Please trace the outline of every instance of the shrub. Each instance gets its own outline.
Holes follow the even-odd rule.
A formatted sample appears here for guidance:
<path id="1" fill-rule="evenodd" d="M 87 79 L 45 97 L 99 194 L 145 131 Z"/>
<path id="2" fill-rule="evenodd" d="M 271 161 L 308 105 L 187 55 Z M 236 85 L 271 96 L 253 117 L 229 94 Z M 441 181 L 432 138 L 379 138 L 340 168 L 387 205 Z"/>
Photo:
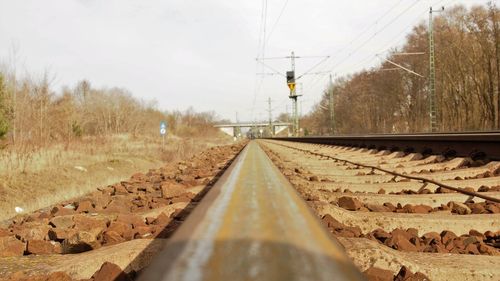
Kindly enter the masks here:
<path id="1" fill-rule="evenodd" d="M 7 94 L 3 76 L 0 72 L 0 139 L 1 139 L 7 134 L 9 127 L 9 123 L 7 119 L 7 115 L 6 113 L 7 109 L 6 100 L 6 94 Z"/>

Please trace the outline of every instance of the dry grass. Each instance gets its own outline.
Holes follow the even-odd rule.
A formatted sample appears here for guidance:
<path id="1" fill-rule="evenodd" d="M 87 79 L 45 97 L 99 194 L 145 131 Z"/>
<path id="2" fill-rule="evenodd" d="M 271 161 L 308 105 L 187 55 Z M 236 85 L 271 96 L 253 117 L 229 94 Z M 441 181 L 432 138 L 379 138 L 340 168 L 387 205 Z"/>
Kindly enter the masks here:
<path id="1" fill-rule="evenodd" d="M 98 187 L 114 183 L 126 179 L 136 172 L 144 172 L 152 168 L 157 168 L 166 162 L 171 162 L 186 158 L 211 146 L 225 144 L 231 141 L 225 138 L 199 138 L 185 139 L 173 137 L 169 137 L 163 150 L 160 139 L 139 138 L 132 138 L 126 135 L 119 135 L 108 138 L 86 138 L 70 144 L 55 144 L 42 149 L 31 147 L 18 147 L 0 151 L 0 221 L 16 215 L 14 208 L 18 206 L 22 208 L 27 212 L 46 207 L 58 202 L 81 196 L 94 190 Z"/>

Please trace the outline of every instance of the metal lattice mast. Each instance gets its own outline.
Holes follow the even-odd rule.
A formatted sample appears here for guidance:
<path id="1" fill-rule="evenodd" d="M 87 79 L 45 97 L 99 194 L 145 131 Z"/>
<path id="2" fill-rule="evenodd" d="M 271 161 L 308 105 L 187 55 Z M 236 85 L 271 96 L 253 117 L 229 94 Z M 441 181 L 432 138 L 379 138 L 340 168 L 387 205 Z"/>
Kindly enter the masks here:
<path id="1" fill-rule="evenodd" d="M 433 29 L 433 12 L 439 12 L 445 9 L 443 6 L 442 10 L 434 10 L 430 6 L 429 15 L 429 108 L 430 124 L 430 128 L 431 132 L 435 132 L 438 130 L 437 117 L 437 103 L 435 85 L 435 49 Z"/>
<path id="2" fill-rule="evenodd" d="M 329 96 L 329 102 L 330 116 L 331 134 L 332 135 L 336 134 L 335 133 L 334 111 L 334 106 L 333 87 L 332 76 L 330 73 L 330 77 Z"/>
<path id="3" fill-rule="evenodd" d="M 269 131 L 271 136 L 274 136 L 274 129 L 272 123 L 272 101 L 270 97 L 268 99 L 268 105 L 269 121 Z"/>

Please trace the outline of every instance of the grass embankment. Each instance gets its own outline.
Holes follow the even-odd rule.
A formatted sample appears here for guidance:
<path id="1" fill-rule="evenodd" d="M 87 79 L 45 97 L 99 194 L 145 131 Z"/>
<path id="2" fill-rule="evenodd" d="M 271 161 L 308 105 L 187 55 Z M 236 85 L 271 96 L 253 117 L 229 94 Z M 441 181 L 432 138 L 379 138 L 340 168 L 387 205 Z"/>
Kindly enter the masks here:
<path id="1" fill-rule="evenodd" d="M 230 143 L 228 138 L 197 138 L 185 139 L 174 137 L 168 137 L 164 150 L 160 139 L 138 139 L 123 135 L 107 138 L 86 138 L 69 145 L 56 144 L 42 149 L 21 149 L 0 151 L 0 221 L 16 215 L 15 207 L 21 207 L 26 212 L 43 208 L 58 202 L 81 196 L 94 190 L 98 187 L 107 185 L 127 179 L 135 172 L 145 172 L 152 168 L 157 168 L 166 162 L 176 161 L 187 157 L 211 146 Z"/>

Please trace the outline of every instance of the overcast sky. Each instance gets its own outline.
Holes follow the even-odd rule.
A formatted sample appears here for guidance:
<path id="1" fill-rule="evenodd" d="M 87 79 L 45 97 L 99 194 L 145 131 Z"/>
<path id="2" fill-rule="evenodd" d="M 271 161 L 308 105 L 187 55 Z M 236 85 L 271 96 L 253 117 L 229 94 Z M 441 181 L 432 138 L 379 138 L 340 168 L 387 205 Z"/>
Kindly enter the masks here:
<path id="1" fill-rule="evenodd" d="M 262 54 L 262 16 L 264 0 L 16 0 L 0 0 L 0 61 L 9 62 L 13 50 L 17 50 L 19 75 L 27 72 L 35 76 L 40 75 L 46 70 L 55 77 L 53 85 L 58 92 L 63 85 L 73 86 L 82 79 L 88 79 L 94 87 L 124 87 L 131 91 L 136 98 L 147 100 L 155 99 L 162 110 L 185 109 L 192 105 L 198 111 L 215 111 L 220 117 L 234 120 L 237 111 L 241 120 L 267 119 L 267 97 L 272 98 L 273 116 L 290 109 L 285 78 L 278 75 L 255 75 L 263 70 L 254 59 Z M 487 0 L 315 0 L 267 0 L 265 57 L 287 57 L 293 50 L 297 56 L 332 56 L 311 72 L 328 72 L 341 76 L 380 63 L 374 55 L 401 44 L 413 25 L 427 20 L 429 6 L 442 6 L 484 4 Z M 302 101 L 302 112 L 306 113 L 319 98 L 328 80 L 328 74 L 305 75 L 298 88 Z M 319 57 L 297 59 L 296 66 L 299 75 L 323 60 Z M 290 68 L 289 58 L 265 61 L 272 68 L 283 73 Z M 268 67 L 263 72 L 273 72 Z"/>

